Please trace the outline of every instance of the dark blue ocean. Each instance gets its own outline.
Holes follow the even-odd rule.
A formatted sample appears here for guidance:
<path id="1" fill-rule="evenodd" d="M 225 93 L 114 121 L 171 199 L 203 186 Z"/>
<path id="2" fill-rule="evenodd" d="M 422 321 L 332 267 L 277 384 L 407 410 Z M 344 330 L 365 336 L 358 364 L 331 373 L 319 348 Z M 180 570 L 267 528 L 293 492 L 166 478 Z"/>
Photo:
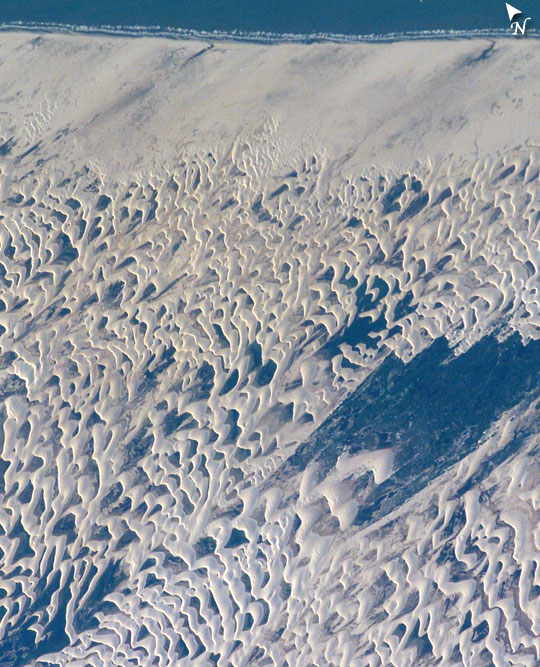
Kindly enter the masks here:
<path id="1" fill-rule="evenodd" d="M 57 24 L 94 29 L 105 26 L 117 27 L 129 32 L 134 25 L 154 31 L 158 28 L 201 32 L 290 34 L 306 36 L 311 35 L 334 35 L 363 36 L 442 31 L 447 32 L 510 31 L 507 11 L 503 0 L 373 0 L 227 0 L 133 0 L 124 2 L 105 0 L 6 0 L 0 4 L 0 24 L 24 23 Z M 515 0 L 514 5 L 532 18 L 529 27 L 540 27 L 540 2 L 531 0 Z"/>

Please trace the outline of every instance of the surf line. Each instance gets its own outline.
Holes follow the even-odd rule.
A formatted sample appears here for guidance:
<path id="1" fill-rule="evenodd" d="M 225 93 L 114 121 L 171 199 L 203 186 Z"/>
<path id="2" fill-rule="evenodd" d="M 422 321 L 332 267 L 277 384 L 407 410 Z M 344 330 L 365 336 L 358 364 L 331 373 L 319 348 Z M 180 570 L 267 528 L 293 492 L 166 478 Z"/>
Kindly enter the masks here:
<path id="1" fill-rule="evenodd" d="M 268 44 L 281 43 L 316 43 L 321 42 L 344 43 L 368 43 L 422 40 L 448 40 L 486 38 L 501 38 L 508 37 L 508 31 L 503 29 L 445 30 L 433 30 L 398 32 L 383 34 L 361 34 L 317 33 L 307 34 L 235 31 L 228 32 L 220 31 L 202 31 L 190 29 L 155 26 L 120 26 L 106 25 L 92 26 L 55 23 L 25 22 L 9 22 L 0 24 L 0 31 L 21 31 L 78 34 L 91 34 L 124 37 L 159 37 L 180 40 L 191 40 L 196 39 L 222 41 L 264 43 Z M 527 37 L 540 38 L 540 31 L 533 29 L 527 31 Z"/>

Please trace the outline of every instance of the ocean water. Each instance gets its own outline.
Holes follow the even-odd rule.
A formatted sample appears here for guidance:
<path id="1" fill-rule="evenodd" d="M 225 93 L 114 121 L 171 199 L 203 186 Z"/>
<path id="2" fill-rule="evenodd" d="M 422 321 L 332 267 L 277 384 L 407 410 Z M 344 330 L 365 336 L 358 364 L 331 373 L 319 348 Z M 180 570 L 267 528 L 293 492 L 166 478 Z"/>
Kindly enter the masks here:
<path id="1" fill-rule="evenodd" d="M 426 31 L 509 31 L 509 23 L 504 1 L 480 0 L 474 3 L 464 0 L 449 2 L 445 0 L 332 0 L 321 1 L 291 0 L 286 2 L 238 0 L 196 1 L 169 0 L 118 2 L 103 0 L 78 2 L 74 1 L 48 0 L 37 3 L 29 0 L 9 0 L 0 5 L 0 23 L 9 24 L 16 22 L 95 27 L 101 26 L 163 28 L 230 33 L 234 32 L 309 35 L 380 35 Z M 515 5 L 533 19 L 528 28 L 534 27 L 535 19 L 540 26 L 540 6 L 531 0 L 519 0 Z"/>

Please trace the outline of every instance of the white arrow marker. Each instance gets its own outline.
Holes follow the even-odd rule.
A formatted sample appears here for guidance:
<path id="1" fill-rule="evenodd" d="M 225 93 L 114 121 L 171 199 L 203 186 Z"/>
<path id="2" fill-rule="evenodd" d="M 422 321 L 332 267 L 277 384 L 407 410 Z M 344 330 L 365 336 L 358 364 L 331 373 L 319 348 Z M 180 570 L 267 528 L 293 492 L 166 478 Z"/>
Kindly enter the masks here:
<path id="1" fill-rule="evenodd" d="M 522 14 L 521 10 L 518 9 L 514 7 L 508 3 L 504 3 L 506 4 L 506 8 L 509 16 L 509 20 L 512 22 L 515 17 L 520 14 Z"/>

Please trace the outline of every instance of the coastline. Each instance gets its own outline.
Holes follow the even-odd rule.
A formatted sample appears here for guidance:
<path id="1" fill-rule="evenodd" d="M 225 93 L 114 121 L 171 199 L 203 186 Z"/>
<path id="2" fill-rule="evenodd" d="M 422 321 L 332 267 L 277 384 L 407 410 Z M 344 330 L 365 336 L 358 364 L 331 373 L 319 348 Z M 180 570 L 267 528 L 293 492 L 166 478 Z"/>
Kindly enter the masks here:
<path id="1" fill-rule="evenodd" d="M 146 37 L 164 38 L 174 40 L 213 40 L 221 42 L 232 42 L 264 44 L 278 44 L 285 43 L 302 44 L 325 43 L 351 44 L 360 43 L 390 43 L 403 41 L 495 39 L 515 38 L 509 29 L 435 30 L 430 30 L 361 34 L 327 33 L 281 33 L 265 31 L 207 31 L 184 28 L 134 25 L 130 26 L 100 25 L 93 26 L 34 22 L 30 23 L 20 22 L 0 23 L 0 32 L 16 32 L 21 31 L 54 34 L 77 34 L 141 38 Z M 523 39 L 540 39 L 540 30 L 531 28 Z"/>

